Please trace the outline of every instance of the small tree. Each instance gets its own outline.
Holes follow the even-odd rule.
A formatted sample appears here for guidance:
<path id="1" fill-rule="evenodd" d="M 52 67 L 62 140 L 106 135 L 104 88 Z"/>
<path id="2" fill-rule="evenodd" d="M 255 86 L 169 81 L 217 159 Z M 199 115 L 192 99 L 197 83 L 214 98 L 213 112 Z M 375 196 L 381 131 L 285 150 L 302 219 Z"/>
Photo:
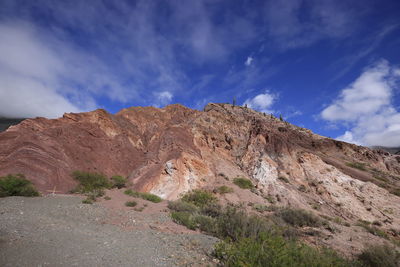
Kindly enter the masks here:
<path id="1" fill-rule="evenodd" d="M 282 120 L 283 122 L 283 118 L 281 114 L 279 118 L 281 122 Z"/>
<path id="2" fill-rule="evenodd" d="M 233 97 L 232 105 L 235 106 L 236 104 L 236 97 Z"/>

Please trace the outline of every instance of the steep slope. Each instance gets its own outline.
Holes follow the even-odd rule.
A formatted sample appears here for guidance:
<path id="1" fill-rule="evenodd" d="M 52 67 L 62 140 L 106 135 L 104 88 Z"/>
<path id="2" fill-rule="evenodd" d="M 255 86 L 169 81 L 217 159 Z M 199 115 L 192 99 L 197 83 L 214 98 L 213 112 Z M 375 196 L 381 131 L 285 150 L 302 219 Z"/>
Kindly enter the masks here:
<path id="1" fill-rule="evenodd" d="M 127 108 L 114 115 L 102 110 L 77 114 L 65 114 L 61 119 L 49 120 L 42 118 L 28 119 L 0 134 L 0 175 L 12 173 L 23 173 L 43 192 L 54 189 L 59 192 L 67 192 L 76 185 L 70 175 L 72 171 L 77 170 L 101 172 L 110 176 L 116 174 L 127 176 L 135 189 L 154 193 L 168 199 L 176 199 L 182 192 L 201 187 L 213 188 L 228 179 L 240 176 L 251 178 L 258 188 L 252 193 L 248 191 L 226 200 L 236 202 L 246 200 L 263 203 L 267 198 L 270 202 L 310 209 L 317 209 L 319 213 L 352 221 L 362 220 L 382 222 L 387 229 L 400 224 L 400 200 L 398 196 L 400 184 L 400 156 L 338 141 L 317 135 L 306 129 L 289 124 L 270 115 L 257 112 L 247 108 L 223 104 L 208 104 L 203 111 L 197 111 L 178 105 L 170 105 L 163 109 L 148 107 Z"/>

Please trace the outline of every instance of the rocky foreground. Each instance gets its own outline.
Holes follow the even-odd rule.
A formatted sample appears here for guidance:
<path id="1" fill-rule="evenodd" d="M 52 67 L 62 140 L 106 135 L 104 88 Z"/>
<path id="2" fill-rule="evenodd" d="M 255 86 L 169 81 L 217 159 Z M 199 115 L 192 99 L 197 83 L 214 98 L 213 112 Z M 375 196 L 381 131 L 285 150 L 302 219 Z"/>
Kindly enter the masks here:
<path id="1" fill-rule="evenodd" d="M 137 212 L 132 209 L 125 208 L 113 209 L 109 208 L 101 203 L 86 205 L 81 203 L 83 197 L 63 195 L 34 198 L 12 197 L 0 198 L 0 266 L 130 266 L 212 266 L 216 264 L 208 255 L 217 239 L 177 227 L 168 228 L 172 223 L 167 213 L 159 212 L 155 213 Z M 113 195 L 117 197 L 115 191 Z"/>

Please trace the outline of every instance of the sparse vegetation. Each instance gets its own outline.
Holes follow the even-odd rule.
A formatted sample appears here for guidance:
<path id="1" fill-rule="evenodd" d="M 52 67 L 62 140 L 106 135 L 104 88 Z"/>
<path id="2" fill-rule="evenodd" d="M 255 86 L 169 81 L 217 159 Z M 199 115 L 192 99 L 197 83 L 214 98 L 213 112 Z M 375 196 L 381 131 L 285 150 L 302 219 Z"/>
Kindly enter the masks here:
<path id="1" fill-rule="evenodd" d="M 145 199 L 144 200 L 150 201 L 154 203 L 158 203 L 162 201 L 162 197 L 161 199 L 159 196 L 149 193 L 145 193 L 134 191 L 132 189 L 128 189 L 124 191 L 125 194 L 133 197 Z"/>
<path id="2" fill-rule="evenodd" d="M 345 164 L 349 167 L 357 169 L 364 171 L 367 171 L 366 165 L 365 163 L 357 162 L 348 162 Z"/>
<path id="3" fill-rule="evenodd" d="M 140 193 L 140 196 L 141 198 L 154 203 L 158 203 L 162 201 L 162 197 L 161 199 L 159 196 L 149 193 Z"/>
<path id="4" fill-rule="evenodd" d="M 251 180 L 245 178 L 239 177 L 238 177 L 233 180 L 233 183 L 243 189 L 250 189 L 254 187 L 253 182 L 252 184 Z"/>
<path id="5" fill-rule="evenodd" d="M 111 200 L 111 197 L 107 196 L 105 196 L 104 199 L 107 200 Z"/>
<path id="6" fill-rule="evenodd" d="M 19 196 L 32 197 L 39 196 L 39 192 L 37 191 L 29 180 L 27 180 L 23 174 L 9 174 L 9 175 L 2 177 L 0 177 L 0 197 L 15 196 Z"/>
<path id="7" fill-rule="evenodd" d="M 220 194 L 232 193 L 234 191 L 233 188 L 229 187 L 224 185 L 225 186 L 222 186 L 218 187 L 216 191 Z"/>
<path id="8" fill-rule="evenodd" d="M 186 202 L 191 203 L 200 208 L 204 207 L 207 205 L 217 202 L 217 198 L 210 192 L 203 190 L 198 190 L 198 189 L 187 193 L 182 197 L 182 201 Z"/>
<path id="9" fill-rule="evenodd" d="M 276 203 L 276 201 L 272 195 L 268 194 L 269 195 L 264 195 L 263 198 L 266 199 L 269 203 L 274 204 Z"/>
<path id="10" fill-rule="evenodd" d="M 376 245 L 367 248 L 360 254 L 358 258 L 362 262 L 364 266 L 373 267 L 379 267 L 383 266 L 388 267 L 396 267 L 400 266 L 400 253 L 395 249 L 390 247 L 386 245 Z"/>
<path id="11" fill-rule="evenodd" d="M 360 219 L 356 225 L 362 227 L 370 233 L 376 236 L 383 237 L 381 238 L 389 239 L 389 238 L 386 232 L 379 228 L 375 226 L 371 226 L 371 223 L 367 221 L 361 220 Z"/>
<path id="12" fill-rule="evenodd" d="M 127 201 L 125 204 L 125 206 L 130 207 L 134 207 L 138 204 L 137 203 L 136 201 Z"/>
<path id="13" fill-rule="evenodd" d="M 192 230 L 195 230 L 197 225 L 194 219 L 194 217 L 191 213 L 182 211 L 175 211 L 171 213 L 171 215 L 172 219 L 177 223 L 183 225 Z"/>
<path id="14" fill-rule="evenodd" d="M 126 186 L 127 180 L 127 179 L 119 175 L 115 175 L 111 177 L 111 179 L 113 182 L 113 187 L 119 188 L 117 189 L 124 188 Z"/>
<path id="15" fill-rule="evenodd" d="M 89 197 L 83 200 L 82 201 L 83 204 L 92 204 L 95 202 L 90 198 Z"/>
<path id="16" fill-rule="evenodd" d="M 170 201 L 168 204 L 168 208 L 175 211 L 182 212 L 196 213 L 199 209 L 197 206 L 192 203 L 184 202 L 186 201 L 177 200 L 175 201 Z"/>
<path id="17" fill-rule="evenodd" d="M 81 193 L 88 193 L 96 191 L 102 191 L 103 189 L 107 189 L 111 187 L 111 183 L 109 181 L 106 176 L 100 173 L 94 173 L 78 171 L 76 171 L 72 173 L 73 178 L 79 182 L 78 186 L 75 188 L 74 192 Z"/>
<path id="18" fill-rule="evenodd" d="M 281 236 L 262 232 L 257 238 L 243 238 L 235 242 L 229 242 L 223 241 L 217 244 L 214 253 L 215 256 L 220 259 L 224 266 L 256 266 L 262 267 L 267 266 L 271 267 L 292 266 L 323 267 L 333 267 L 354 266 L 351 262 L 341 257 L 333 251 L 328 249 L 317 249 L 291 241 L 287 241 Z"/>
<path id="19" fill-rule="evenodd" d="M 276 213 L 276 217 L 277 216 L 281 218 L 287 223 L 293 226 L 301 227 L 306 226 L 317 227 L 321 225 L 322 223 L 321 219 L 309 212 L 304 210 L 299 209 L 283 208 Z"/>
<path id="20" fill-rule="evenodd" d="M 295 228 L 276 223 L 268 217 L 263 217 L 247 214 L 242 208 L 229 205 L 223 209 L 217 202 L 215 198 L 209 191 L 195 190 L 184 195 L 181 200 L 170 202 L 168 206 L 172 211 L 171 216 L 174 221 L 193 230 L 199 229 L 223 240 L 216 245 L 214 252 L 214 256 L 219 259 L 222 266 L 348 266 L 352 266 L 351 262 L 339 256 L 330 249 L 316 249 L 299 243 L 295 241 L 298 234 Z M 285 219 L 294 225 L 308 225 L 313 226 L 320 225 L 320 220 L 308 212 L 296 210 L 273 208 L 254 203 L 253 208 L 261 212 L 265 210 L 273 211 L 283 217 L 275 216 L 281 223 Z"/>

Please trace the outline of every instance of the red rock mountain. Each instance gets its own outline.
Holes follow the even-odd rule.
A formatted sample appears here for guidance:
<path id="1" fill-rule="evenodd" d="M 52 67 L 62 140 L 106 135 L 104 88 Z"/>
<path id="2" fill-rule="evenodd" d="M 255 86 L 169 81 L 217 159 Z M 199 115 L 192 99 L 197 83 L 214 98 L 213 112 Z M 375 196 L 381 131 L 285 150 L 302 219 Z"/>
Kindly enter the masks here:
<path id="1" fill-rule="evenodd" d="M 346 221 L 362 220 L 383 223 L 382 229 L 389 231 L 400 224 L 400 155 L 393 155 L 382 150 L 375 150 L 338 141 L 314 134 L 309 130 L 289 124 L 270 115 L 257 112 L 247 108 L 223 104 L 209 104 L 201 111 L 193 110 L 180 105 L 171 105 L 162 109 L 151 107 L 131 107 L 113 115 L 103 110 L 77 114 L 69 113 L 58 119 L 49 120 L 44 118 L 28 119 L 0 134 L 0 176 L 12 173 L 22 173 L 35 184 L 38 189 L 45 193 L 54 188 L 60 192 L 67 192 L 77 184 L 71 177 L 71 172 L 78 170 L 104 173 L 109 176 L 117 174 L 127 176 L 136 190 L 151 192 L 167 199 L 175 199 L 182 193 L 192 189 L 203 187 L 212 189 L 238 176 L 250 178 L 257 187 L 250 195 L 242 194 L 239 188 L 235 189 L 235 194 L 228 194 L 227 201 L 238 202 L 246 199 L 255 203 L 270 202 L 313 210 L 325 215 L 340 218 Z M 354 243 L 339 239 L 331 241 L 329 245 L 345 251 L 352 248 Z"/>
<path id="2" fill-rule="evenodd" d="M 325 194 L 335 202 L 344 200 L 335 198 L 334 186 L 326 183 L 336 184 L 341 191 L 344 183 L 351 187 L 356 186 L 370 187 L 394 197 L 393 193 L 399 190 L 400 156 L 334 140 L 314 134 L 309 130 L 292 125 L 267 114 L 260 113 L 247 108 L 223 104 L 208 104 L 203 111 L 193 110 L 177 104 L 160 109 L 152 107 L 134 107 L 123 110 L 114 115 L 100 109 L 92 112 L 73 114 L 65 114 L 62 118 L 50 120 L 44 118 L 28 119 L 0 134 L 0 175 L 12 173 L 24 173 L 43 193 L 56 187 L 57 191 L 67 192 L 76 185 L 70 174 L 73 170 L 79 170 L 100 172 L 110 176 L 117 174 L 127 176 L 137 190 L 150 191 L 163 197 L 171 199 L 188 190 L 215 183 L 222 174 L 229 177 L 243 176 L 248 177 L 271 194 L 279 192 L 290 202 L 291 191 L 291 187 L 281 182 L 288 179 L 292 185 L 308 187 L 310 183 L 316 183 L 321 195 Z"/>

